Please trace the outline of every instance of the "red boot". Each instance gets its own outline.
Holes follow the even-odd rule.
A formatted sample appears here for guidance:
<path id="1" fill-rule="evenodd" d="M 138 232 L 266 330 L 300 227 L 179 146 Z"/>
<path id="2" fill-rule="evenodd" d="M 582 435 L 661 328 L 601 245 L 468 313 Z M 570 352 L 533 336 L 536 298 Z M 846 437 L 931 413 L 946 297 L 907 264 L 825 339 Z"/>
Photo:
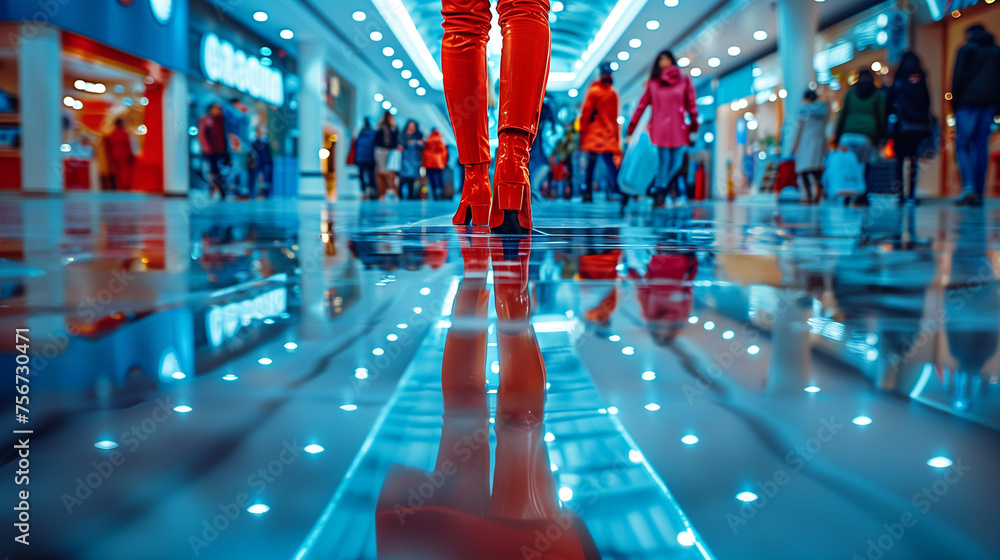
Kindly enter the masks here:
<path id="1" fill-rule="evenodd" d="M 490 197 L 491 193 L 489 178 L 490 149 L 489 145 L 487 47 L 492 17 L 489 0 L 443 0 L 444 34 L 441 53 L 444 91 L 461 163 L 465 165 L 465 181 L 459 208 L 452 222 L 457 225 L 486 225 L 489 220 Z"/>
<path id="2" fill-rule="evenodd" d="M 530 182 L 528 174 L 528 163 L 530 156 L 530 138 L 528 133 L 517 129 L 511 129 L 500 132 L 500 142 L 497 154 L 497 166 L 495 178 L 496 186 L 491 209 L 489 224 L 493 233 L 515 235 L 528 235 L 532 228 L 532 221 L 530 205 Z"/>
<path id="3" fill-rule="evenodd" d="M 465 165 L 465 179 L 460 202 L 456 213 L 453 219 L 453 224 L 460 225 L 484 226 L 489 223 L 491 194 L 489 171 L 489 162 Z"/>

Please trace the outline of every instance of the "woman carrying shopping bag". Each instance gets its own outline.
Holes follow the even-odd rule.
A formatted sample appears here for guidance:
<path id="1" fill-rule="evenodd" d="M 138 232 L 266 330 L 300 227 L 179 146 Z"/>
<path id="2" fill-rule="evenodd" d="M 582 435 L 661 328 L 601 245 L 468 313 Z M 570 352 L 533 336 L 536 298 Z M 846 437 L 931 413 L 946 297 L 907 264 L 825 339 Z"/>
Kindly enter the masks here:
<path id="1" fill-rule="evenodd" d="M 695 90 L 690 77 L 682 73 L 671 51 L 662 51 L 652 65 L 650 76 L 644 92 L 630 121 L 628 132 L 629 140 L 647 107 L 651 107 L 652 116 L 649 125 L 649 136 L 658 153 L 658 167 L 653 192 L 656 207 L 664 207 L 666 198 L 673 198 L 675 194 L 667 191 L 671 181 L 681 169 L 685 150 L 690 145 L 690 135 L 698 130 L 697 111 Z M 686 202 L 686 193 L 677 192 L 677 201 L 682 204 Z"/>
<path id="2" fill-rule="evenodd" d="M 819 99 L 815 91 L 809 89 L 804 96 L 802 108 L 798 112 L 798 125 L 792 151 L 795 163 L 795 167 L 805 194 L 803 200 L 804 204 L 814 204 L 820 202 L 823 196 L 820 178 L 827 147 L 827 140 L 825 130 L 829 113 L 829 109 L 826 103 Z M 813 187 L 815 187 L 815 198 L 813 194 Z"/>

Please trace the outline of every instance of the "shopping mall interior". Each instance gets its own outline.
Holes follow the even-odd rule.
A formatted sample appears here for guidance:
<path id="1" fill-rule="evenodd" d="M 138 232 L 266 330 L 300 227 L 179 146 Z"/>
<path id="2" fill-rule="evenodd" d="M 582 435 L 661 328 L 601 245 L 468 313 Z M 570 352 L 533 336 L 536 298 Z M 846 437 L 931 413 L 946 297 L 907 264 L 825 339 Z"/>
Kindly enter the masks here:
<path id="1" fill-rule="evenodd" d="M 277 560 L 988 560 L 1000 558 L 1000 203 L 1000 1 L 965 0 L 0 0 L 0 359 L 9 429 L 0 452 L 3 554 L 10 559 Z"/>

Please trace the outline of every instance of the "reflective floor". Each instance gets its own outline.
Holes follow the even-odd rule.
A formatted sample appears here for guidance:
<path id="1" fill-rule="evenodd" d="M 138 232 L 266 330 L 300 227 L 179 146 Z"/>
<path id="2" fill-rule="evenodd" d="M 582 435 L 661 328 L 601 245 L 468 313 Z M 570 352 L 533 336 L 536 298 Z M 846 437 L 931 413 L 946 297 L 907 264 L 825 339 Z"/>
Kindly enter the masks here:
<path id="1" fill-rule="evenodd" d="M 26 423 L 10 422 L 14 430 L 30 430 L 30 483 L 15 482 L 21 434 L 9 435 L 3 450 L 2 500 L 8 544 L 20 533 L 17 491 L 30 488 L 30 549 L 6 545 L 13 558 L 148 559 L 697 559 L 991 559 L 1000 557 L 996 520 L 1000 483 L 1000 206 L 962 210 L 939 202 L 905 210 L 882 200 L 867 208 L 775 206 L 771 198 L 656 211 L 642 205 L 619 217 L 616 204 L 538 203 L 530 240 L 505 239 L 449 224 L 453 205 L 442 203 L 213 202 L 118 195 L 68 195 L 59 199 L 0 198 L 0 314 L 5 368 L 14 376 L 18 328 L 27 328 L 31 373 Z M 13 401 L 13 383 L 1 390 Z"/>

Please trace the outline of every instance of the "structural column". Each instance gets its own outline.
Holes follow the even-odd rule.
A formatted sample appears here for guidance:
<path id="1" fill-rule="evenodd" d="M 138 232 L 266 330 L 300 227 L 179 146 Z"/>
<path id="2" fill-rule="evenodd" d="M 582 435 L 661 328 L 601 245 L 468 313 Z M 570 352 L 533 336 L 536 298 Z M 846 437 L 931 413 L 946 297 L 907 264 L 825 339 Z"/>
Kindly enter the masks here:
<path id="1" fill-rule="evenodd" d="M 173 72 L 163 94 L 164 168 L 164 195 L 187 195 L 190 189 L 189 164 L 189 146 L 188 97 L 187 76 L 178 72 Z"/>
<path id="2" fill-rule="evenodd" d="M 324 148 L 323 127 L 323 111 L 324 69 L 327 49 L 321 44 L 302 41 L 299 45 L 299 64 L 301 83 L 298 102 L 299 148 L 298 160 L 299 172 L 299 195 L 303 198 L 326 198 L 326 188 L 322 170 L 322 161 L 319 156 L 320 149 Z"/>
<path id="3" fill-rule="evenodd" d="M 809 0 L 779 0 L 777 13 L 778 47 L 784 86 L 788 94 L 784 102 L 785 116 L 782 128 L 782 154 L 789 154 L 794 137 L 797 114 L 802 105 L 803 94 L 809 85 L 816 77 L 813 62 L 815 47 L 815 36 L 818 30 L 818 12 L 816 2 Z"/>
<path id="4" fill-rule="evenodd" d="M 61 39 L 59 29 L 27 23 L 21 26 L 18 47 L 18 73 L 20 93 L 22 190 L 26 192 L 47 193 L 63 192 L 64 187 L 62 157 L 60 150 L 62 139 L 62 100 Z"/>

